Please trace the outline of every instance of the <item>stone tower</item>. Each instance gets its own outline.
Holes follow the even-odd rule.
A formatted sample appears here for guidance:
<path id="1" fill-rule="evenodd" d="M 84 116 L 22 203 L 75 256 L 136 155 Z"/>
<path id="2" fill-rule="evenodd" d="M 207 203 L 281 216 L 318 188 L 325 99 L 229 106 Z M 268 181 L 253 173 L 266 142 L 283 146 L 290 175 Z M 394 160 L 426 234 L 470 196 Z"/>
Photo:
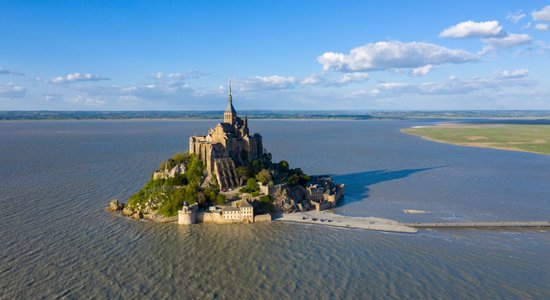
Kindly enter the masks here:
<path id="1" fill-rule="evenodd" d="M 194 205 L 189 206 L 187 202 L 184 202 L 182 209 L 178 211 L 178 224 L 183 225 L 188 225 L 195 224 L 196 220 L 196 216 L 197 204 L 192 204 Z"/>
<path id="2" fill-rule="evenodd" d="M 232 103 L 232 99 L 231 82 L 229 84 L 229 88 L 228 103 L 226 109 L 224 113 L 224 123 L 229 123 L 227 124 L 233 125 L 236 123 L 237 119 L 237 114 L 235 108 L 234 108 Z"/>

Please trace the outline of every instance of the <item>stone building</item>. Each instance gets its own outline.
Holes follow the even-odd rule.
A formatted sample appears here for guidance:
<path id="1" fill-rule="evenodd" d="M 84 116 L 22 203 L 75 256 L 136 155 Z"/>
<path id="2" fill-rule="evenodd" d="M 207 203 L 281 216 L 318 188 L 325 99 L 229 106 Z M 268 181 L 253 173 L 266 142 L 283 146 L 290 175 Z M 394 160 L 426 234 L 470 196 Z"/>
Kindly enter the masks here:
<path id="1" fill-rule="evenodd" d="M 253 222 L 254 220 L 253 208 L 251 204 L 247 201 L 243 200 L 239 206 L 223 207 L 221 211 L 221 217 L 226 220 L 233 220 L 241 222 Z"/>
<path id="2" fill-rule="evenodd" d="M 306 198 L 313 207 L 318 211 L 334 207 L 340 199 L 344 196 L 345 190 L 345 184 L 335 184 L 330 176 L 312 176 L 312 183 L 306 186 Z"/>
<path id="3" fill-rule="evenodd" d="M 203 136 L 191 136 L 189 142 L 189 152 L 197 155 L 200 160 L 204 162 L 206 171 L 211 178 L 215 176 L 220 188 L 223 190 L 238 186 L 238 182 L 236 174 L 236 167 L 243 165 L 253 160 L 261 158 L 263 154 L 262 136 L 257 133 L 249 134 L 248 118 L 243 119 L 239 118 L 232 102 L 231 83 L 229 89 L 228 103 L 224 115 L 224 121 L 209 130 L 208 134 Z"/>
<path id="4" fill-rule="evenodd" d="M 218 206 L 212 207 L 207 211 L 202 212 L 199 218 L 199 222 L 208 223 L 224 224 L 237 223 L 252 223 L 255 221 L 254 212 L 254 208 L 246 199 L 234 202 L 230 205 Z"/>
<path id="5" fill-rule="evenodd" d="M 189 206 L 187 202 L 184 202 L 182 209 L 178 211 L 178 224 L 183 225 L 188 225 L 195 224 L 196 222 L 196 215 L 198 207 L 196 203 L 190 206 Z"/>

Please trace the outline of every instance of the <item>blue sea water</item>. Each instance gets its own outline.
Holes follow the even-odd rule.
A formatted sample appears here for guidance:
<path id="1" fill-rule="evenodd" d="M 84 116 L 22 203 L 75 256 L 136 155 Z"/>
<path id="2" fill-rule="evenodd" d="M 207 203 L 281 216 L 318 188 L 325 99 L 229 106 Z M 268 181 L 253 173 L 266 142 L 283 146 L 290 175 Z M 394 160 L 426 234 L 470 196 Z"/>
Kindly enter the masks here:
<path id="1" fill-rule="evenodd" d="M 126 199 L 141 187 L 161 160 L 187 148 L 189 135 L 204 133 L 217 121 L 71 121 L 27 122 L 0 122 L 0 299 L 60 298 L 255 298 L 274 299 L 307 298 L 333 299 L 384 298 L 489 299 L 550 298 L 550 233 L 546 230 L 424 230 L 414 235 L 376 232 L 274 222 L 268 224 L 230 225 L 199 224 L 188 227 L 131 220 L 103 211 L 110 198 Z M 293 121 L 251 120 L 251 129 L 263 135 L 264 145 L 273 155 L 274 160 L 285 160 L 311 174 L 332 174 L 337 182 L 346 183 L 346 198 L 334 211 L 351 216 L 376 216 L 403 221 L 550 220 L 550 156 L 518 152 L 456 146 L 432 142 L 399 132 L 401 128 L 430 124 L 435 121 Z M 403 209 L 426 210 L 428 214 L 404 214 Z"/>

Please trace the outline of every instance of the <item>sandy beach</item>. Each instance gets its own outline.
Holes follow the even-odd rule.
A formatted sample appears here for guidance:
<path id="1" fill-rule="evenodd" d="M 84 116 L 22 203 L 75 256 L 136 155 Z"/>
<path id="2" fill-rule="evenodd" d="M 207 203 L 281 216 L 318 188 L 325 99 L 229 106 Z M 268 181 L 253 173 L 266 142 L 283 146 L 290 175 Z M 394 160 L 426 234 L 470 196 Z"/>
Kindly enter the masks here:
<path id="1" fill-rule="evenodd" d="M 307 212 L 303 212 L 284 214 L 274 219 L 274 221 L 283 221 L 322 225 L 338 227 L 363 229 L 381 231 L 407 233 L 416 233 L 418 229 L 403 225 L 396 221 L 387 219 L 372 217 L 349 217 L 323 211 L 319 212 L 315 211 L 309 211 Z"/>

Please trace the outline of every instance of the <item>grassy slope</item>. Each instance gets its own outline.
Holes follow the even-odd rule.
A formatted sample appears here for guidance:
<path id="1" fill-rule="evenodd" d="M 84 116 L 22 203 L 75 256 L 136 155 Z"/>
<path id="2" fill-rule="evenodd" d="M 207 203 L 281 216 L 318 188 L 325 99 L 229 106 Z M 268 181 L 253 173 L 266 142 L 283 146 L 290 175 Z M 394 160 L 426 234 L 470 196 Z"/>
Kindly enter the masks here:
<path id="1" fill-rule="evenodd" d="M 550 125 L 516 125 L 500 124 L 498 125 L 443 125 L 424 127 L 403 129 L 402 132 L 417 135 L 431 140 L 459 145 L 490 148 L 504 149 L 531 152 L 543 154 L 550 154 Z"/>

